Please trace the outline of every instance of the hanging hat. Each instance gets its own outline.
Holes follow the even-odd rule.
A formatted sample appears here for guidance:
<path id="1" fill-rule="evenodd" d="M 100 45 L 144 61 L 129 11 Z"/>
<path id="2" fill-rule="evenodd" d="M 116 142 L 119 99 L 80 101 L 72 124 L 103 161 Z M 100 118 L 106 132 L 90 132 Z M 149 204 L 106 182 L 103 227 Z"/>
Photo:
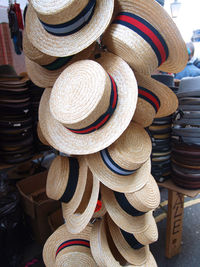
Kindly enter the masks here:
<path id="1" fill-rule="evenodd" d="M 150 74 L 159 67 L 160 70 L 168 72 L 176 73 L 182 70 L 186 66 L 188 59 L 188 55 L 185 43 L 176 25 L 164 9 L 156 1 L 148 0 L 117 0 L 115 4 L 116 6 L 116 16 L 104 35 L 102 41 L 107 47 L 109 51 L 120 56 L 122 58 L 136 71 L 146 74 Z"/>
<path id="2" fill-rule="evenodd" d="M 157 265 L 150 251 L 148 246 L 144 246 L 136 240 L 136 238 L 131 234 L 121 229 L 114 223 L 110 217 L 111 216 L 107 216 L 107 221 L 110 233 L 113 240 L 119 252 L 128 262 L 134 264 L 135 266 L 136 259 L 137 257 L 137 261 L 139 261 L 139 257 L 143 256 L 142 258 L 144 262 L 142 266 L 152 267 L 154 266 L 156 267 Z M 138 264 L 136 265 L 140 265 L 142 264 Z"/>
<path id="3" fill-rule="evenodd" d="M 94 258 L 98 266 L 106 267 L 109 266 L 117 267 L 124 266 L 131 266 L 138 267 L 138 265 L 142 267 L 155 267 L 157 266 L 148 246 L 137 248 L 136 247 L 137 242 L 132 234 L 127 234 L 130 238 L 126 241 L 122 235 L 120 242 L 124 242 L 123 243 L 128 251 L 128 253 L 135 265 L 133 265 L 127 262 L 121 255 L 121 251 L 118 251 L 115 243 L 114 243 L 107 225 L 107 222 L 104 217 L 102 220 L 95 222 L 91 232 L 90 242 L 91 246 L 91 251 Z M 117 226 L 117 233 L 119 232 Z M 114 224 L 114 229 L 116 226 Z"/>
<path id="4" fill-rule="evenodd" d="M 47 55 L 41 52 L 31 44 L 31 43 L 28 39 L 27 35 L 25 33 L 25 38 L 24 45 L 26 58 L 25 56 L 25 62 L 27 71 L 30 78 L 37 86 L 42 87 L 52 87 L 60 74 L 68 65 L 73 63 L 79 60 L 86 59 L 88 59 L 94 51 L 95 47 L 95 43 L 94 43 L 79 53 L 72 56 L 60 57 L 55 57 Z"/>
<path id="5" fill-rule="evenodd" d="M 71 211 L 65 204 L 62 204 L 63 216 L 65 218 L 67 230 L 72 233 L 78 233 L 82 231 L 88 224 L 92 218 L 97 206 L 98 202 L 99 190 L 100 184 L 97 178 L 93 176 L 89 169 L 88 170 L 87 177 L 87 181 L 84 189 L 84 193 L 82 197 L 78 207 L 75 211 Z"/>
<path id="6" fill-rule="evenodd" d="M 138 74 L 140 73 L 135 73 L 136 79 L 138 83 L 138 100 L 135 112 L 132 119 L 140 124 L 144 127 L 151 125 L 154 119 L 154 118 L 158 118 L 167 116 L 175 112 L 178 107 L 178 100 L 176 96 L 170 88 L 163 84 L 157 81 L 149 76 Z"/>
<path id="7" fill-rule="evenodd" d="M 43 251 L 43 258 L 45 265 L 49 267 L 62 266 L 70 266 L 93 267 L 98 267 L 94 260 L 91 253 L 90 246 L 90 237 L 92 226 L 87 226 L 82 232 L 78 234 L 72 234 L 67 231 L 65 225 L 62 225 L 48 238 L 44 246 Z"/>
<path id="8" fill-rule="evenodd" d="M 196 77 L 185 77 L 182 79 L 181 79 L 178 92 L 177 93 L 178 98 L 187 97 L 199 97 L 200 95 L 200 77 L 198 76 Z"/>
<path id="9" fill-rule="evenodd" d="M 37 134 L 40 141 L 42 143 L 45 145 L 49 146 L 49 144 L 46 140 L 43 135 L 40 127 L 39 122 L 37 124 Z"/>
<path id="10" fill-rule="evenodd" d="M 150 211 L 146 213 L 139 211 L 133 207 L 127 199 L 125 194 L 113 191 L 103 185 L 102 186 L 101 191 L 103 200 L 107 211 L 110 216 L 115 223 L 122 229 L 127 232 L 134 234 L 135 238 L 142 244 L 146 245 L 156 241 L 158 237 L 158 232 L 155 220 L 152 215 L 152 212 Z"/>
<path id="11" fill-rule="evenodd" d="M 85 156 L 89 167 L 95 176 L 104 184 L 108 187 L 114 190 L 121 192 L 133 192 L 138 190 L 143 187 L 146 183 L 148 179 L 150 172 L 150 161 L 149 159 L 151 152 L 152 147 L 150 138 L 147 132 L 141 126 L 136 123 L 131 122 L 125 132 L 121 135 L 119 139 L 110 146 L 103 150 L 94 154 L 89 155 Z"/>
<path id="12" fill-rule="evenodd" d="M 53 161 L 50 167 L 48 174 L 46 188 L 47 194 L 49 198 L 56 200 L 60 200 L 62 203 L 63 216 L 67 222 L 66 226 L 69 232 L 74 233 L 79 233 L 86 227 L 93 215 L 96 207 L 98 203 L 99 189 L 99 183 L 97 179 L 93 177 L 86 164 L 83 158 L 69 158 L 65 156 L 57 156 Z"/>
<path id="13" fill-rule="evenodd" d="M 90 60 L 84 60 L 73 63 L 64 70 L 56 81 L 52 90 L 49 88 L 46 89 L 40 101 L 39 116 L 40 125 L 44 136 L 51 146 L 62 152 L 69 154 L 89 154 L 99 151 L 112 144 L 125 130 L 128 126 L 134 113 L 136 105 L 138 89 L 134 74 L 126 62 L 114 55 L 109 53 L 103 53 L 97 62 Z"/>
<path id="14" fill-rule="evenodd" d="M 33 45 L 46 54 L 59 57 L 70 56 L 76 54 L 91 45 L 105 30 L 109 24 L 112 16 L 114 5 L 114 0 L 84 0 L 80 1 L 72 0 L 73 1 L 66 0 L 56 3 L 52 0 L 47 2 L 43 0 L 31 0 L 27 11 L 26 20 L 26 30 L 29 38 Z"/>

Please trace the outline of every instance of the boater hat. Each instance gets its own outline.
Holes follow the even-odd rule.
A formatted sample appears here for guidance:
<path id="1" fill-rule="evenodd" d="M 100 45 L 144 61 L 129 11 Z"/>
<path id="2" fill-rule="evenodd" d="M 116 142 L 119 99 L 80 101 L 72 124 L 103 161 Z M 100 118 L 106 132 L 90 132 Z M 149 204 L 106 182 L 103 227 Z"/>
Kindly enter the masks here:
<path id="1" fill-rule="evenodd" d="M 156 1 L 148 0 L 118 0 L 115 2 L 116 8 L 116 16 L 104 35 L 102 41 L 107 47 L 109 51 L 118 55 L 126 61 L 134 70 L 142 73 L 151 74 L 154 70 L 158 68 L 163 71 L 175 73 L 179 72 L 186 66 L 188 59 L 188 55 L 185 43 L 176 25 L 164 9 Z"/>
<path id="2" fill-rule="evenodd" d="M 59 156 L 55 158 L 51 165 L 48 173 L 46 189 L 48 197 L 56 200 L 60 200 L 62 203 L 63 216 L 67 222 L 66 226 L 69 232 L 74 233 L 78 233 L 82 231 L 86 226 L 89 222 L 92 217 L 96 207 L 98 201 L 99 191 L 99 181 L 93 177 L 87 166 L 84 159 L 80 157 L 78 158 L 69 158 L 65 156 Z"/>
<path id="3" fill-rule="evenodd" d="M 136 79 L 138 83 L 138 100 L 135 112 L 132 119 L 140 124 L 144 127 L 151 125 L 154 119 L 154 118 L 158 118 L 167 116 L 175 112 L 178 107 L 178 100 L 176 96 L 170 88 L 165 85 L 146 75 L 142 75 L 136 72 L 135 73 Z"/>
<path id="4" fill-rule="evenodd" d="M 26 68 L 28 75 L 30 78 L 37 86 L 42 87 L 51 87 L 55 84 L 54 83 L 62 71 L 70 64 L 79 60 L 86 59 L 90 57 L 93 52 L 95 47 L 95 43 L 94 43 L 79 53 L 72 56 L 60 57 L 55 57 L 47 55 L 41 52 L 31 44 L 31 43 L 28 39 L 26 32 L 25 33 L 25 39 L 23 47 L 24 47 L 26 56 L 25 58 Z"/>
<path id="5" fill-rule="evenodd" d="M 133 72 L 126 62 L 120 58 L 110 53 L 103 53 L 97 62 L 90 60 L 84 60 L 73 63 L 64 70 L 56 81 L 52 90 L 48 87 L 43 94 L 40 102 L 39 111 L 39 119 L 42 132 L 44 136 L 51 146 L 62 152 L 69 154 L 88 154 L 97 152 L 112 144 L 125 130 L 128 126 L 131 120 L 135 110 L 137 99 L 138 90 L 136 81 Z"/>
<path id="6" fill-rule="evenodd" d="M 47 2 L 43 0 L 31 0 L 27 11 L 26 20 L 26 30 L 29 38 L 33 45 L 46 54 L 59 57 L 70 56 L 76 54 L 91 45 L 105 30 L 109 24 L 112 16 L 114 5 L 114 0 L 84 0 L 80 1 L 74 0 L 67 0 L 56 2 L 52 0 Z"/>
<path id="7" fill-rule="evenodd" d="M 139 211 L 133 207 L 127 199 L 125 194 L 113 191 L 103 185 L 102 186 L 101 191 L 104 204 L 108 213 L 114 222 L 122 229 L 127 232 L 134 234 L 135 237 L 141 244 L 146 245 L 156 241 L 158 237 L 158 232 L 155 220 L 152 215 L 152 210 L 146 213 Z"/>
<path id="8" fill-rule="evenodd" d="M 72 234 L 67 231 L 65 225 L 62 225 L 48 238 L 44 246 L 43 251 L 43 258 L 45 266 L 52 267 L 71 266 L 76 267 L 80 266 L 85 267 L 97 267 L 96 263 L 92 256 L 90 248 L 90 237 L 92 226 L 87 226 L 82 232 L 78 234 Z"/>
<path id="9" fill-rule="evenodd" d="M 143 187 L 146 183 L 150 174 L 150 161 L 149 159 L 151 152 L 152 147 L 150 138 L 147 132 L 141 126 L 136 123 L 131 122 L 125 132 L 121 135 L 119 139 L 110 146 L 103 150 L 94 154 L 89 155 L 85 156 L 89 167 L 95 176 L 104 184 L 110 188 L 116 191 L 123 192 L 133 192 L 138 190 Z"/>
<path id="10" fill-rule="evenodd" d="M 127 248 L 127 253 L 135 264 L 133 265 L 129 263 L 120 255 L 122 251 L 119 251 L 114 243 L 107 225 L 105 218 L 100 221 L 96 221 L 92 229 L 90 240 L 92 254 L 98 266 L 104 267 L 113 266 L 111 267 L 129 266 L 138 267 L 137 263 L 142 267 L 157 267 L 156 263 L 150 251 L 148 246 L 140 248 L 136 247 L 138 243 L 134 238 L 132 234 L 127 233 L 128 237 L 127 242 L 122 235 L 119 242 L 124 244 L 126 250 Z M 119 233 L 118 226 L 117 228 L 117 234 Z M 113 226 L 116 228 L 116 225 Z"/>

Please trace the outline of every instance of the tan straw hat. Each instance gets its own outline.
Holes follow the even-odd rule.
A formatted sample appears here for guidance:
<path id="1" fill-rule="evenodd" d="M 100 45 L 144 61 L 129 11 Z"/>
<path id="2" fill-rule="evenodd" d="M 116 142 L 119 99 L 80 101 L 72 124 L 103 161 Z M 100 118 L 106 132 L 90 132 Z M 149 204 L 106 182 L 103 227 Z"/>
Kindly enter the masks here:
<path id="1" fill-rule="evenodd" d="M 125 240 L 122 235 L 123 242 L 125 246 L 128 251 L 132 256 L 132 262 L 134 262 L 134 265 L 132 265 L 125 260 L 121 255 L 121 251 L 118 251 L 115 243 L 114 243 L 107 225 L 105 218 L 102 219 L 102 220 L 95 222 L 91 232 L 90 242 L 91 246 L 91 251 L 94 258 L 97 264 L 102 267 L 107 267 L 134 266 L 139 265 L 142 267 L 153 267 L 157 265 L 146 265 L 154 262 L 152 260 L 153 257 L 149 250 L 149 246 L 142 246 L 138 249 L 134 248 L 138 242 L 135 240 L 133 235 L 127 233 L 129 236 L 129 240 L 133 242 L 130 246 Z M 118 234 L 118 228 L 117 231 Z"/>
<path id="2" fill-rule="evenodd" d="M 46 54 L 58 57 L 70 56 L 76 54 L 91 45 L 105 30 L 109 24 L 112 16 L 114 5 L 114 0 L 65 0 L 57 2 L 50 0 L 48 2 L 44 0 L 31 0 L 26 15 L 26 29 L 28 37 L 35 47 L 36 47 L 41 51 Z"/>
<path id="3" fill-rule="evenodd" d="M 103 200 L 107 211 L 110 216 L 115 223 L 122 229 L 127 232 L 134 234 L 135 238 L 142 244 L 146 245 L 156 241 L 158 237 L 158 233 L 156 224 L 151 211 L 146 213 L 139 211 L 132 206 L 126 198 L 125 194 L 113 191 L 103 185 L 102 184 L 101 191 Z"/>
<path id="4" fill-rule="evenodd" d="M 84 193 L 85 187 L 86 185 L 88 168 L 83 158 L 72 158 L 64 156 L 57 156 L 53 161 L 48 172 L 46 187 L 46 192 L 48 197 L 55 200 L 59 200 L 64 203 L 64 205 L 70 212 L 74 212 L 79 206 Z"/>
<path id="5" fill-rule="evenodd" d="M 133 118 L 133 120 L 140 124 L 144 127 L 151 125 L 154 119 L 154 118 L 158 118 L 163 117 L 170 115 L 175 112 L 178 107 L 178 99 L 174 92 L 168 87 L 162 83 L 159 82 L 149 76 L 140 74 L 135 72 L 136 79 L 138 83 L 138 100 L 136 109 Z"/>
<path id="6" fill-rule="evenodd" d="M 185 43 L 176 25 L 161 5 L 159 5 L 156 1 L 150 0 L 118 0 L 115 2 L 116 8 L 115 13 L 117 14 L 112 23 L 108 28 L 106 32 L 103 36 L 103 44 L 107 46 L 108 50 L 116 54 L 125 60 L 134 70 L 142 73 L 151 74 L 154 70 L 158 68 L 163 71 L 176 73 L 181 71 L 186 66 L 188 59 L 188 55 Z"/>
<path id="7" fill-rule="evenodd" d="M 149 246 L 144 246 L 136 240 L 136 238 L 131 234 L 122 230 L 113 222 L 109 216 L 107 216 L 107 221 L 112 238 L 119 252 L 129 263 L 140 266 L 142 260 L 142 266 L 151 267 L 157 266 L 157 265 L 154 258 L 149 249 Z M 93 252 L 92 246 L 91 244 L 92 254 Z M 92 234 L 93 230 L 91 233 L 91 237 L 93 235 Z"/>
<path id="8" fill-rule="evenodd" d="M 150 138 L 146 131 L 141 126 L 136 123 L 131 122 L 125 132 L 121 135 L 119 139 L 110 146 L 103 150 L 94 154 L 89 155 L 85 156 L 89 167 L 95 176 L 104 184 L 108 187 L 116 191 L 123 192 L 133 192 L 138 190 L 142 188 L 146 183 L 150 174 L 150 168 L 151 166 L 149 157 L 150 157 L 152 147 Z"/>
<path id="9" fill-rule="evenodd" d="M 39 111 L 39 119 L 42 132 L 44 136 L 51 145 L 58 150 L 67 154 L 78 154 L 80 155 L 94 153 L 101 150 L 110 145 L 119 138 L 128 126 L 131 120 L 135 110 L 137 99 L 138 90 L 136 81 L 133 72 L 126 62 L 120 58 L 110 53 L 102 53 L 101 57 L 98 59 L 98 63 L 92 60 L 84 60 L 73 63 L 64 70 L 56 81 L 52 90 L 48 88 L 44 91 L 40 102 Z"/>
<path id="10" fill-rule="evenodd" d="M 54 57 L 43 53 L 33 46 L 29 40 L 28 39 L 26 32 L 25 33 L 25 39 L 24 44 L 23 46 L 26 57 L 25 58 L 26 69 L 30 78 L 37 86 L 45 88 L 46 87 L 51 87 L 54 85 L 55 81 L 63 70 L 69 65 L 79 60 L 86 59 L 87 59 L 91 56 L 94 51 L 95 47 L 95 43 L 92 44 L 88 47 L 79 53 L 72 56 L 60 57 Z"/>
<path id="11" fill-rule="evenodd" d="M 132 193 L 126 193 L 125 195 L 129 203 L 136 209 L 143 212 L 148 212 L 148 211 L 156 209 L 159 206 L 160 202 L 160 192 L 157 184 L 153 176 L 150 174 L 147 182 L 144 186 L 144 187 L 139 190 Z"/>
<path id="12" fill-rule="evenodd" d="M 96 208 L 98 201 L 100 183 L 99 183 L 98 179 L 93 176 L 89 169 L 88 168 L 87 179 L 87 183 L 85 184 L 84 193 L 79 204 L 79 205 L 76 210 L 72 212 L 71 209 L 64 204 L 62 204 L 63 216 L 66 222 L 66 227 L 68 231 L 75 234 L 80 232 L 87 226 L 90 221 L 91 220 Z"/>
<path id="13" fill-rule="evenodd" d="M 66 229 L 65 225 L 62 225 L 49 237 L 44 246 L 43 251 L 43 259 L 46 267 L 72 267 L 70 266 L 77 267 L 98 267 L 94 260 L 91 253 L 90 246 L 90 237 L 92 226 L 87 226 L 84 231 L 76 235 L 69 233 Z"/>
<path id="14" fill-rule="evenodd" d="M 44 137 L 41 130 L 39 122 L 37 124 L 37 133 L 38 137 L 42 144 L 43 143 L 45 145 L 49 146 L 49 144 Z"/>

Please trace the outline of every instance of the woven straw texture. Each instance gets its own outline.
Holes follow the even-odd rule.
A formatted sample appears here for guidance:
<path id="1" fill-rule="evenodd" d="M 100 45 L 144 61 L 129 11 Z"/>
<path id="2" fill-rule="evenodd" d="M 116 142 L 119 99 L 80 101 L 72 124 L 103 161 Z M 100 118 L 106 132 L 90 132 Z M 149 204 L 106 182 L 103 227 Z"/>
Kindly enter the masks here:
<path id="1" fill-rule="evenodd" d="M 47 88 L 44 92 L 41 99 L 39 109 L 39 119 L 41 128 L 44 136 L 51 145 L 58 150 L 67 154 L 78 154 L 80 155 L 94 153 L 101 150 L 110 145 L 123 133 L 128 126 L 131 120 L 135 110 L 137 99 L 138 89 L 134 74 L 126 62 L 114 55 L 109 53 L 103 53 L 100 59 L 98 60 L 107 72 L 112 76 L 116 83 L 118 90 L 118 101 L 116 109 L 107 123 L 101 128 L 89 134 L 78 134 L 70 132 L 62 123 L 55 119 L 50 111 L 49 102 L 51 93 L 51 89 Z M 83 60 L 70 65 L 59 77 L 54 85 L 54 96 L 51 100 L 51 111 L 60 110 L 56 113 L 59 117 L 63 116 L 65 122 L 72 123 L 73 121 L 80 124 L 81 118 L 84 123 L 88 123 L 87 117 L 85 119 L 83 116 L 88 116 L 91 112 L 91 116 L 96 116 L 96 112 L 99 113 L 99 102 L 98 97 L 101 98 L 100 94 L 105 93 L 108 89 L 103 91 L 97 90 L 103 87 L 98 88 L 96 82 L 102 80 L 100 76 L 103 71 L 102 69 L 100 73 L 96 73 L 101 69 L 99 65 L 93 61 L 87 60 Z M 64 85 L 68 80 L 68 86 Z M 77 90 L 73 90 L 75 84 Z M 73 106 L 69 101 L 73 100 Z M 95 112 L 92 112 L 91 108 L 95 109 Z M 82 70 L 78 73 L 77 68 Z M 56 104 L 53 106 L 52 101 Z M 70 76 L 70 80 L 66 79 Z M 59 100 L 59 104 L 55 102 Z"/>
<path id="2" fill-rule="evenodd" d="M 26 28 L 28 37 L 34 46 L 44 53 L 50 55 L 59 57 L 68 56 L 76 54 L 86 48 L 94 42 L 105 30 L 109 24 L 112 16 L 114 5 L 114 0 L 97 0 L 95 8 L 94 13 L 89 23 L 76 33 L 66 36 L 55 36 L 47 32 L 43 27 L 38 18 L 36 13 L 30 4 L 27 11 Z M 61 18 L 66 17 L 66 12 L 72 12 L 71 8 L 67 7 L 60 10 L 61 14 L 58 13 L 55 17 L 56 19 L 61 16 Z M 43 18 L 49 24 L 49 18 L 53 17 L 49 14 L 47 19 Z"/>
<path id="3" fill-rule="evenodd" d="M 175 73 L 179 72 L 187 65 L 188 57 L 186 46 L 176 25 L 164 9 L 156 1 L 148 0 L 117 0 L 115 4 L 116 6 L 116 15 L 120 12 L 129 12 L 137 15 L 148 21 L 151 25 L 159 31 L 167 44 L 169 51 L 169 58 L 158 68 L 163 71 Z M 139 35 L 125 26 L 118 24 L 111 24 L 107 30 L 103 37 L 103 42 L 107 47 L 109 51 L 120 56 L 122 58 L 136 71 L 146 74 L 151 74 L 158 66 L 158 62 L 155 53 L 147 42 Z"/>

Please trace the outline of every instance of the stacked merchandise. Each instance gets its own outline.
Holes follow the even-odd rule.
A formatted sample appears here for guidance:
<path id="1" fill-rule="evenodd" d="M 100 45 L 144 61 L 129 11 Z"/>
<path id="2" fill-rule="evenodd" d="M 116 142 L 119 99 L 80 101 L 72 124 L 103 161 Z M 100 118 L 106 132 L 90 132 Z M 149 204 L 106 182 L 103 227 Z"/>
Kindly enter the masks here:
<path id="1" fill-rule="evenodd" d="M 187 62 L 187 51 L 183 40 L 176 26 L 161 6 L 153 0 L 108 0 L 72 1 L 65 0 L 58 2 L 56 6 L 54 1 L 48 1 L 48 7 L 45 0 L 31 0 L 26 15 L 26 34 L 24 46 L 28 74 L 36 85 L 46 88 L 40 101 L 39 112 L 40 138 L 57 150 L 59 154 L 53 161 L 48 173 L 46 191 L 50 198 L 61 201 L 65 223 L 56 230 L 45 243 L 43 257 L 46 266 L 130 266 L 157 267 L 148 245 L 157 240 L 158 232 L 152 211 L 159 205 L 160 197 L 158 187 L 151 173 L 150 157 L 152 146 L 150 137 L 144 128 L 152 124 L 154 118 L 171 115 L 177 109 L 177 99 L 175 94 L 166 86 L 151 78 L 150 74 L 158 67 L 163 71 L 178 72 L 184 68 Z M 95 48 L 95 42 L 102 34 L 102 47 L 107 47 L 107 51 Z M 113 14 L 119 14 L 110 25 Z"/>
<path id="2" fill-rule="evenodd" d="M 30 95 L 26 77 L 18 76 L 17 75 L 13 68 L 9 65 L 2 65 L 0 68 L 0 112 L 1 116 L 0 123 L 0 154 L 2 162 L 10 164 L 14 163 L 18 163 L 31 158 L 34 152 L 33 141 L 32 121 L 31 108 Z"/>
<path id="3" fill-rule="evenodd" d="M 173 131 L 172 156 L 172 178 L 175 183 L 180 186 L 184 188 L 191 189 L 200 189 L 200 166 L 199 168 L 200 160 L 200 120 L 199 122 L 200 114 L 200 77 L 189 77 L 181 79 L 179 89 L 177 95 L 179 99 L 179 109 L 173 122 L 173 126 L 172 131 Z"/>
<path id="4" fill-rule="evenodd" d="M 152 168 L 151 172 L 155 179 L 159 182 L 163 182 L 171 176 L 171 133 L 172 115 L 164 117 L 156 118 L 155 118 L 152 124 L 149 128 L 150 134 L 152 138 L 153 142 L 152 143 L 153 146 L 152 151 Z M 174 86 L 174 79 L 173 75 L 165 74 L 155 74 L 157 75 L 152 75 L 152 78 L 164 84 L 168 87 L 174 92 L 176 93 L 177 89 L 178 88 Z M 170 101 L 169 98 L 168 101 Z"/>

